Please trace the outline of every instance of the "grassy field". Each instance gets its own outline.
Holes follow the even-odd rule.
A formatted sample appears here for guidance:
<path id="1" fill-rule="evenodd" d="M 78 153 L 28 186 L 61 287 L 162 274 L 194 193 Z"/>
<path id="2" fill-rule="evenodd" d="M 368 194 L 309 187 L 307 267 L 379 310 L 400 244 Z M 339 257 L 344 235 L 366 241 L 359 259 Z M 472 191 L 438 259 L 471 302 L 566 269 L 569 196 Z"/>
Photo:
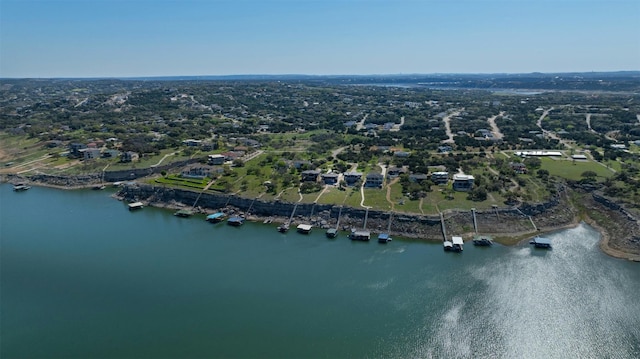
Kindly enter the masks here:
<path id="1" fill-rule="evenodd" d="M 358 187 L 348 187 L 346 191 L 347 192 L 347 196 L 345 200 L 344 205 L 349 207 L 360 208 L 360 204 L 362 197 L 361 198 L 360 188 Z"/>
<path id="2" fill-rule="evenodd" d="M 208 178 L 201 179 L 187 178 L 183 178 L 178 175 L 168 175 L 165 177 L 160 177 L 152 180 L 151 183 L 154 184 L 162 184 L 172 186 L 181 187 L 185 187 L 191 189 L 199 190 L 203 190 L 209 182 Z"/>
<path id="3" fill-rule="evenodd" d="M 319 199 L 318 203 L 326 204 L 330 204 L 341 205 L 345 200 L 350 190 L 349 189 L 345 190 L 340 190 L 336 187 L 329 187 L 323 194 Z"/>
<path id="4" fill-rule="evenodd" d="M 613 174 L 610 170 L 598 163 L 593 161 L 576 161 L 565 159 L 561 159 L 541 158 L 542 162 L 541 169 L 548 170 L 550 175 L 572 180 L 579 180 L 584 178 L 580 175 L 586 171 L 592 171 L 596 173 L 599 180 L 604 180 L 604 179 L 612 176 Z"/>
<path id="5" fill-rule="evenodd" d="M 365 196 L 364 206 L 371 207 L 376 210 L 391 210 L 391 205 L 386 199 L 386 189 L 370 188 L 364 188 L 364 198 Z"/>

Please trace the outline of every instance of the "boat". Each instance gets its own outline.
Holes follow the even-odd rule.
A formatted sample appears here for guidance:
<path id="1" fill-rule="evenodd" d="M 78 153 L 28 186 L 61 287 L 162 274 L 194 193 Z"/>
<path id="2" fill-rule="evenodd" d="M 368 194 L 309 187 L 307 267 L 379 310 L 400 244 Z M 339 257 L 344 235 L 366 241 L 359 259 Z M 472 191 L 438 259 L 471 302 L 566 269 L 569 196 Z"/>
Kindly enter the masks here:
<path id="1" fill-rule="evenodd" d="M 221 212 L 217 212 L 209 215 L 206 217 L 206 221 L 213 223 L 218 223 L 220 222 L 226 217 L 225 213 Z"/>
<path id="2" fill-rule="evenodd" d="M 477 246 L 491 246 L 493 243 L 492 239 L 490 236 L 482 235 L 478 235 L 473 238 L 473 244 Z"/>
<path id="3" fill-rule="evenodd" d="M 453 245 L 453 251 L 458 252 L 462 252 L 463 250 L 463 242 L 464 244 L 462 237 L 457 236 L 453 236 L 451 241 Z"/>
<path id="4" fill-rule="evenodd" d="M 227 220 L 227 224 L 233 226 L 241 226 L 244 222 L 244 218 L 237 216 L 233 216 L 235 217 L 232 217 Z"/>
<path id="5" fill-rule="evenodd" d="M 335 228 L 329 228 L 326 232 L 326 237 L 331 238 L 336 238 L 338 233 L 338 230 Z"/>
<path id="6" fill-rule="evenodd" d="M 365 241 L 369 241 L 370 239 L 370 233 L 369 231 L 361 230 L 363 231 L 352 230 L 352 231 L 348 237 L 352 240 Z"/>
<path id="7" fill-rule="evenodd" d="M 107 187 L 104 185 L 97 185 L 91 188 L 94 190 L 103 190 Z"/>
<path id="8" fill-rule="evenodd" d="M 535 248 L 551 249 L 552 248 L 550 239 L 542 237 L 535 237 L 534 239 L 529 242 L 529 243 L 534 245 Z"/>
<path id="9" fill-rule="evenodd" d="M 285 223 L 283 223 L 277 227 L 278 232 L 282 233 L 286 233 L 289 229 L 289 225 Z"/>
<path id="10" fill-rule="evenodd" d="M 182 209 L 177 211 L 174 213 L 174 216 L 186 218 L 187 217 L 189 217 L 194 214 L 194 212 L 190 210 L 186 209 Z"/>
<path id="11" fill-rule="evenodd" d="M 392 241 L 392 239 L 389 234 L 385 233 L 380 233 L 378 236 L 378 243 L 386 243 Z"/>
<path id="12" fill-rule="evenodd" d="M 304 234 L 308 234 L 311 232 L 312 226 L 313 225 L 305 224 L 301 224 L 297 226 L 297 232 Z"/>
<path id="13" fill-rule="evenodd" d="M 142 202 L 135 202 L 134 203 L 130 203 L 129 202 L 128 207 L 130 211 L 141 209 L 142 209 L 144 205 Z"/>
<path id="14" fill-rule="evenodd" d="M 21 191 L 25 191 L 30 189 L 31 188 L 29 185 L 22 183 L 20 183 L 13 186 L 13 190 L 18 192 Z"/>

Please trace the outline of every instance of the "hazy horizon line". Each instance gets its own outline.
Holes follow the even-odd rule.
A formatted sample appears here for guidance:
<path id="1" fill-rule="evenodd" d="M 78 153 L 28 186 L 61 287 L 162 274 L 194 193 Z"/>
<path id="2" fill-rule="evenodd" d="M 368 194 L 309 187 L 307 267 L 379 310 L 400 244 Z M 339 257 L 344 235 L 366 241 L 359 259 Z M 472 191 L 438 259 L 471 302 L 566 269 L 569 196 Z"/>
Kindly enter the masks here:
<path id="1" fill-rule="evenodd" d="M 537 71 L 525 72 L 443 72 L 421 73 L 381 73 L 359 74 L 318 74 L 296 73 L 280 73 L 276 74 L 262 73 L 242 73 L 219 75 L 221 74 L 195 75 L 143 75 L 121 76 L 63 76 L 41 77 L 22 77 L 18 76 L 14 77 L 0 77 L 0 80 L 26 80 L 30 79 L 41 80 L 70 79 L 137 79 L 168 78 L 204 78 L 247 77 L 373 77 L 394 76 L 398 77 L 407 76 L 427 76 L 458 75 L 547 75 L 570 74 L 596 74 L 633 73 L 640 73 L 640 69 L 636 70 L 608 70 L 601 71 L 597 70 L 587 71 L 568 71 L 546 72 Z"/>

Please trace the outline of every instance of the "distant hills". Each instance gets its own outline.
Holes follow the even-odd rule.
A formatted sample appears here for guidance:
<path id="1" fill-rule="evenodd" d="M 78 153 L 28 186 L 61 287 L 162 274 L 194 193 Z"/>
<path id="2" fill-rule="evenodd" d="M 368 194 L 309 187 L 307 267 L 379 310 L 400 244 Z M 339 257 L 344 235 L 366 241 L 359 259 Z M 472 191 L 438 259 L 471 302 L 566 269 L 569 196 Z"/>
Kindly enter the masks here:
<path id="1" fill-rule="evenodd" d="M 404 85 L 408 86 L 449 89 L 477 89 L 488 90 L 511 89 L 542 90 L 606 91 L 640 92 L 640 71 L 619 71 L 615 72 L 530 73 L 510 74 L 503 73 L 487 74 L 397 74 L 375 75 L 325 75 L 279 74 L 275 75 L 261 74 L 183 76 L 129 77 L 95 78 L 71 78 L 55 80 L 102 80 L 106 79 L 128 81 L 274 81 L 297 82 L 312 82 L 332 84 L 359 85 Z M 2 81 L 9 81 L 18 79 L 2 79 Z"/>

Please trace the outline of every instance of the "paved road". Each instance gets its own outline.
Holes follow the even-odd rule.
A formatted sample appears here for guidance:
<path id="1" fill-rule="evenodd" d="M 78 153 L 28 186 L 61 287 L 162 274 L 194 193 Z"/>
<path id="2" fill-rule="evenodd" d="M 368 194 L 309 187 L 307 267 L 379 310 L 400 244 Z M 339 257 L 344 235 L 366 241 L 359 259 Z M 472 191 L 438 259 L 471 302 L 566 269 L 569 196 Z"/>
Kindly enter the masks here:
<path id="1" fill-rule="evenodd" d="M 505 111 L 501 111 L 499 114 L 491 117 L 487 120 L 492 130 L 492 132 L 493 136 L 497 139 L 501 139 L 504 137 L 500 130 L 495 121 L 498 117 L 503 117 L 505 113 Z"/>
<path id="2" fill-rule="evenodd" d="M 356 126 L 356 130 L 359 131 L 363 128 L 364 128 L 364 124 L 366 120 L 367 119 L 369 114 L 365 114 L 360 122 L 358 122 Z"/>
<path id="3" fill-rule="evenodd" d="M 444 117 L 443 119 L 445 126 L 446 133 L 449 138 L 441 142 L 446 143 L 453 143 L 455 142 L 453 136 L 454 138 L 452 131 L 451 132 L 450 122 L 451 118 L 457 116 L 461 113 L 462 110 L 456 110 L 456 111 L 449 114 Z"/>

